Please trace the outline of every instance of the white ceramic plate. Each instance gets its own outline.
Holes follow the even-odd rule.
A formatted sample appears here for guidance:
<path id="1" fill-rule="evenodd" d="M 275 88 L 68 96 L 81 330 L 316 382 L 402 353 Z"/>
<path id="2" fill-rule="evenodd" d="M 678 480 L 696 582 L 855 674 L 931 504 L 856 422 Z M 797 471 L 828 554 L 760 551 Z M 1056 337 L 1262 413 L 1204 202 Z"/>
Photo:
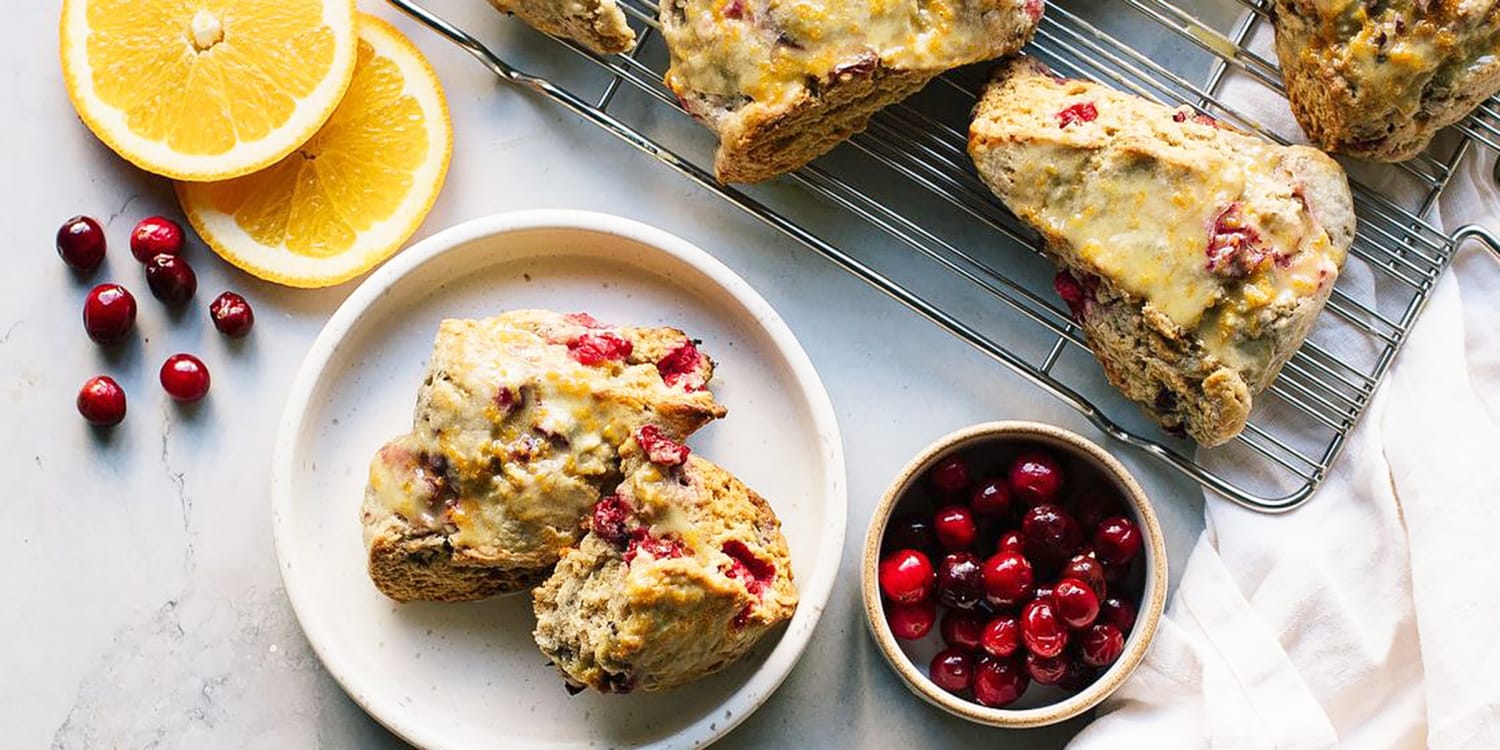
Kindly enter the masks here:
<path id="1" fill-rule="evenodd" d="M 274 454 L 272 492 L 274 534 L 284 583 L 305 633 L 324 664 L 352 698 L 384 725 L 416 745 L 431 748 L 524 747 L 691 747 L 705 745 L 732 729 L 773 692 L 797 662 L 824 607 L 836 574 L 845 534 L 846 490 L 841 444 L 829 398 L 804 352 L 779 317 L 746 283 L 706 253 L 665 232 L 616 217 L 575 211 L 530 211 L 485 217 L 439 233 L 406 250 L 363 283 L 337 311 L 313 345 L 291 390 Z M 718 363 L 713 389 L 731 413 L 690 440 L 694 450 L 728 468 L 772 502 L 788 539 L 801 604 L 789 626 L 769 634 L 741 663 L 691 686 L 659 694 L 570 696 L 530 639 L 533 620 L 528 595 L 465 604 L 395 603 L 379 594 L 366 576 L 358 513 L 369 459 L 384 441 L 410 429 L 411 410 L 438 322 L 444 317 L 481 317 L 524 306 L 589 312 L 601 320 L 642 325 L 669 324 L 688 331 Z"/>

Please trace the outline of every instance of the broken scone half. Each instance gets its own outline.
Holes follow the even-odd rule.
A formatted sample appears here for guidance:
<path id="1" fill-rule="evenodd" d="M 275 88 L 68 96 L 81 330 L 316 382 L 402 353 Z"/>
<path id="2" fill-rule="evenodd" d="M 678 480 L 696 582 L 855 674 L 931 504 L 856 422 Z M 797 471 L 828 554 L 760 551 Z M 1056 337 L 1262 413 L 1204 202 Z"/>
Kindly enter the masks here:
<path id="1" fill-rule="evenodd" d="M 600 500 L 591 513 L 589 531 L 578 547 L 566 552 L 549 579 L 533 591 L 536 642 L 574 690 L 586 686 L 605 693 L 658 690 L 677 686 L 715 673 L 744 655 L 770 628 L 790 618 L 798 605 L 787 545 L 771 505 L 733 476 L 647 424 L 622 450 L 625 478 L 615 493 Z"/>
<path id="2" fill-rule="evenodd" d="M 490 0 L 491 5 L 501 12 L 515 15 L 529 25 L 545 33 L 571 40 L 599 54 L 623 53 L 632 50 L 636 43 L 636 35 L 629 25 L 625 14 L 615 0 Z"/>
<path id="3" fill-rule="evenodd" d="M 361 514 L 370 576 L 379 590 L 396 600 L 470 600 L 524 589 L 546 578 L 563 550 L 579 542 L 583 521 L 605 489 L 620 481 L 619 447 L 644 425 L 679 441 L 726 411 L 707 390 L 713 364 L 684 333 L 676 329 L 605 326 L 587 315 L 523 309 L 482 320 L 444 320 L 439 327 L 426 377 L 419 390 L 412 431 L 382 446 L 372 461 Z"/>
<path id="4" fill-rule="evenodd" d="M 1167 431 L 1184 432 L 1209 447 L 1230 440 L 1245 427 L 1254 396 L 1264 390 L 1300 345 L 1329 296 L 1354 236 L 1355 218 L 1346 176 L 1336 162 L 1313 148 L 1280 146 L 1235 130 L 1187 108 L 1174 109 L 1090 82 L 1056 78 L 1037 60 L 1021 58 L 1002 65 L 983 94 L 971 125 L 969 149 L 981 176 L 1008 208 L 1042 235 L 1047 252 L 1063 266 L 1056 283 L 1111 383 L 1146 409 Z"/>

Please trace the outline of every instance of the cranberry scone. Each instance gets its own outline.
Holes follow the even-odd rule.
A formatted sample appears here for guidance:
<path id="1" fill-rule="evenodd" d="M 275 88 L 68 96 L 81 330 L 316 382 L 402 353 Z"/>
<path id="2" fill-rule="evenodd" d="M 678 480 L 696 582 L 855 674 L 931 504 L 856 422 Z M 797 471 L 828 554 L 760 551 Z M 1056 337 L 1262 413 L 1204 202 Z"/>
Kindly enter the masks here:
<path id="1" fill-rule="evenodd" d="M 425 380 L 419 390 L 412 431 L 387 443 L 373 458 L 361 513 L 370 575 L 378 589 L 395 600 L 468 600 L 524 589 L 543 580 L 564 550 L 583 535 L 583 522 L 605 488 L 619 480 L 619 446 L 644 425 L 678 440 L 726 412 L 706 389 L 713 364 L 682 331 L 669 328 L 608 327 L 585 315 L 523 309 L 484 320 L 445 320 L 440 325 Z"/>
<path id="2" fill-rule="evenodd" d="M 873 113 L 920 90 L 930 80 L 948 69 L 1015 53 L 1030 39 L 1043 12 L 1043 0 L 888 0 L 877 3 L 854 0 L 663 0 L 659 16 L 672 61 L 664 79 L 687 111 L 720 137 L 714 166 L 722 182 L 756 182 L 795 170 L 865 128 Z"/>
<path id="3" fill-rule="evenodd" d="M 1275 0 L 1274 9 L 1276 44 L 1293 112 L 1311 140 L 1324 149 L 1382 161 L 1400 161 L 1421 153 L 1438 130 L 1459 120 L 1500 89 L 1500 3 L 1488 0 Z"/>
<path id="4" fill-rule="evenodd" d="M 1185 432 L 1203 445 L 1218 445 L 1237 435 L 1246 423 L 1254 396 L 1266 388 L 1303 339 L 1329 296 L 1354 235 L 1355 218 L 1346 176 L 1336 162 L 1314 148 L 1279 146 L 1232 129 L 1186 108 L 1176 110 L 1090 82 L 1056 78 L 1037 60 L 1021 58 L 1002 65 L 980 99 L 971 125 L 969 150 L 984 181 L 1015 214 L 1040 232 L 1048 252 L 1063 266 L 1056 283 L 1110 381 L 1171 432 Z"/>
<path id="5" fill-rule="evenodd" d="M 615 0 L 490 0 L 491 5 L 501 12 L 514 15 L 542 32 L 574 41 L 599 54 L 623 53 L 632 50 L 636 43 L 636 35 L 628 24 L 625 14 Z"/>
<path id="6" fill-rule="evenodd" d="M 533 591 L 536 643 L 561 672 L 570 689 L 589 687 L 607 694 L 668 689 L 714 673 L 743 656 L 770 628 L 792 617 L 798 602 L 786 543 L 773 510 L 765 500 L 727 472 L 647 424 L 623 449 L 625 478 L 613 494 L 600 500 L 591 514 L 590 530 L 577 548 L 566 552 L 549 579 Z"/>

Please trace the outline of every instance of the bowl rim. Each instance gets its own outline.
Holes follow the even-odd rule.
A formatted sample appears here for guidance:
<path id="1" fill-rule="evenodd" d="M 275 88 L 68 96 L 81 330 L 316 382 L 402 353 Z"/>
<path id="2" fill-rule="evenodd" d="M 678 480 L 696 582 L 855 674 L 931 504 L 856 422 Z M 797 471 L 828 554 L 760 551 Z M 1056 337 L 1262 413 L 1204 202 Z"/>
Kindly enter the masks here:
<path id="1" fill-rule="evenodd" d="M 897 673 L 906 687 L 921 699 L 952 714 L 977 723 L 1006 728 L 1039 727 L 1064 721 L 1091 709 L 1116 690 L 1138 667 L 1151 643 L 1165 608 L 1168 561 L 1159 523 L 1147 495 L 1127 469 L 1099 445 L 1071 431 L 1043 423 L 1011 420 L 986 422 L 959 429 L 935 440 L 912 459 L 893 479 L 873 512 L 866 535 L 861 566 L 861 583 L 866 625 L 887 664 Z M 918 665 L 905 655 L 885 620 L 877 576 L 882 537 L 896 504 L 936 460 L 966 445 L 996 438 L 1031 439 L 1065 448 L 1085 459 L 1089 459 L 1125 493 L 1145 536 L 1146 581 L 1136 621 L 1121 657 L 1085 689 L 1057 702 L 1038 707 L 1019 709 L 986 707 L 946 691 L 932 682 Z"/>

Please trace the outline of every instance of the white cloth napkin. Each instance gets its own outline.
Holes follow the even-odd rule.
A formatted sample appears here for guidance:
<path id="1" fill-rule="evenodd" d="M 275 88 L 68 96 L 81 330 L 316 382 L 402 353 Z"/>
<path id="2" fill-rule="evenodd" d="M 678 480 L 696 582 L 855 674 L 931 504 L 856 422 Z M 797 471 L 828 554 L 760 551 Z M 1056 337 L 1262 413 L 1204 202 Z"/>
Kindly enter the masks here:
<path id="1" fill-rule="evenodd" d="M 1205 509 L 1206 529 L 1195 546 L 1148 655 L 1133 677 L 1102 707 L 1100 717 L 1077 736 L 1070 749 L 1154 747 L 1271 748 L 1500 748 L 1500 490 L 1500 262 L 1476 244 L 1463 249 L 1438 284 L 1422 317 L 1324 487 L 1303 508 L 1281 517 L 1255 514 L 1209 493 Z M 1500 231 L 1500 191 L 1491 177 L 1494 155 L 1478 152 L 1469 156 L 1438 208 L 1445 230 L 1474 222 Z M 1268 125 L 1289 123 L 1284 102 L 1261 102 L 1245 100 Z"/>

